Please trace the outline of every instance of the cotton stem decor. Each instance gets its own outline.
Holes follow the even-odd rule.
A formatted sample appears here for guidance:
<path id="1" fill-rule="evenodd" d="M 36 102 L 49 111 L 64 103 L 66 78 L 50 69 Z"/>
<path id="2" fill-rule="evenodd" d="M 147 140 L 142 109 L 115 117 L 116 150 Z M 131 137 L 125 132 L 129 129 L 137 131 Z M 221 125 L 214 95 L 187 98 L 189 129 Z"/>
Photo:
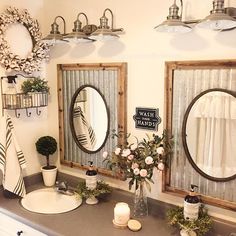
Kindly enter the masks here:
<path id="1" fill-rule="evenodd" d="M 23 72 L 26 74 L 30 75 L 34 72 L 39 71 L 41 67 L 42 60 L 49 58 L 49 49 L 48 45 L 41 41 L 41 34 L 39 26 L 38 21 L 31 17 L 26 9 L 21 11 L 13 7 L 8 7 L 5 12 L 0 15 L 0 64 L 3 65 L 8 72 L 13 71 L 19 72 Z M 22 58 L 18 55 L 15 54 L 11 51 L 7 41 L 5 38 L 5 33 L 7 29 L 10 25 L 15 23 L 19 23 L 26 27 L 31 37 L 33 46 L 32 50 L 26 58 Z"/>

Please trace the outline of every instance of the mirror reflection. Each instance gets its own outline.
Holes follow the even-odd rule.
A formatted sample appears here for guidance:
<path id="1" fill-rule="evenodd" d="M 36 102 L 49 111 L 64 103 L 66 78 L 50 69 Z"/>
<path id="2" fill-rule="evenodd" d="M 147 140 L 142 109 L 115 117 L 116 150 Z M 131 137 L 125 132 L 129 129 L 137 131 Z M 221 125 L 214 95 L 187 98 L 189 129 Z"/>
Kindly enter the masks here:
<path id="1" fill-rule="evenodd" d="M 72 99 L 71 106 L 70 117 L 72 134 L 74 139 L 80 148 L 84 151 L 90 153 L 96 152 L 102 148 L 106 140 L 108 132 L 109 124 L 108 112 L 107 108 L 106 103 L 100 92 L 94 87 L 89 85 L 86 85 L 79 88 L 75 93 Z"/>
<path id="2" fill-rule="evenodd" d="M 236 99 L 230 91 L 218 89 L 216 92 L 211 90 L 203 92 L 192 101 L 187 110 L 184 121 L 185 130 L 183 130 L 185 139 L 183 140 L 185 144 L 185 149 L 189 158 L 191 158 L 194 167 L 196 167 L 202 172 L 211 177 L 220 178 L 227 178 L 236 174 L 236 160 L 235 156 L 236 150 L 236 146 L 233 142 L 236 138 Z"/>

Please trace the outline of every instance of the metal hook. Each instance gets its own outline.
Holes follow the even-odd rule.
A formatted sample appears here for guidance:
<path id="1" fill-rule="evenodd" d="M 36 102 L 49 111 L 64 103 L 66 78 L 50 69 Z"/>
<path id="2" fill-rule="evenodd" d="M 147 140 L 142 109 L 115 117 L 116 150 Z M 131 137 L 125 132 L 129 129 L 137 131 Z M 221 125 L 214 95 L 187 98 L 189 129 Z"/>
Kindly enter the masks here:
<path id="1" fill-rule="evenodd" d="M 39 116 L 41 114 L 41 110 L 38 109 L 38 107 L 36 107 L 36 114 Z"/>
<path id="2" fill-rule="evenodd" d="M 31 111 L 30 113 L 26 107 L 26 113 L 27 117 L 30 117 L 31 115 Z"/>
<path id="3" fill-rule="evenodd" d="M 15 115 L 18 119 L 20 117 L 20 113 L 17 112 L 17 109 L 15 109 Z"/>

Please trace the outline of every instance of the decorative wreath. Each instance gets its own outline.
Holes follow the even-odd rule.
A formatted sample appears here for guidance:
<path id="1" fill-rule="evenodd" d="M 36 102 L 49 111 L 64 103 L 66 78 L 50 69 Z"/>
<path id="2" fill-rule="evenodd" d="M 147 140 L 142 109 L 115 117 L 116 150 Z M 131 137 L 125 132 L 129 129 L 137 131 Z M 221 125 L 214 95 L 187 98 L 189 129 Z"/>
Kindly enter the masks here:
<path id="1" fill-rule="evenodd" d="M 4 66 L 7 71 L 11 71 L 13 70 L 19 72 L 23 72 L 29 75 L 36 71 L 39 71 L 41 68 L 41 63 L 43 59 L 49 59 L 49 46 L 40 40 L 42 35 L 40 31 L 38 21 L 33 19 L 31 17 L 26 9 L 21 12 L 16 8 L 10 7 L 5 10 L 7 11 L 0 15 L 0 63 Z M 32 39 L 33 46 L 32 51 L 27 58 L 20 58 L 20 56 L 15 54 L 11 52 L 8 44 L 4 37 L 5 32 L 9 25 L 14 23 L 19 23 L 24 25 L 27 29 Z"/>

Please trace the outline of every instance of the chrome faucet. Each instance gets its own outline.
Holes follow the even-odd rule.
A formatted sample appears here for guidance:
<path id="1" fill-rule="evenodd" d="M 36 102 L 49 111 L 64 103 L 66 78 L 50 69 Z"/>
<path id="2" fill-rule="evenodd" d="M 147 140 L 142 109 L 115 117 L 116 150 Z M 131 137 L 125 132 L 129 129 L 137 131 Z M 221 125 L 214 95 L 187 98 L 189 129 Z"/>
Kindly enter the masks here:
<path id="1" fill-rule="evenodd" d="M 63 181 L 59 182 L 61 181 L 56 181 L 56 190 L 59 194 L 60 193 L 67 195 L 72 195 L 75 193 L 71 190 L 70 190 L 66 181 Z"/>

